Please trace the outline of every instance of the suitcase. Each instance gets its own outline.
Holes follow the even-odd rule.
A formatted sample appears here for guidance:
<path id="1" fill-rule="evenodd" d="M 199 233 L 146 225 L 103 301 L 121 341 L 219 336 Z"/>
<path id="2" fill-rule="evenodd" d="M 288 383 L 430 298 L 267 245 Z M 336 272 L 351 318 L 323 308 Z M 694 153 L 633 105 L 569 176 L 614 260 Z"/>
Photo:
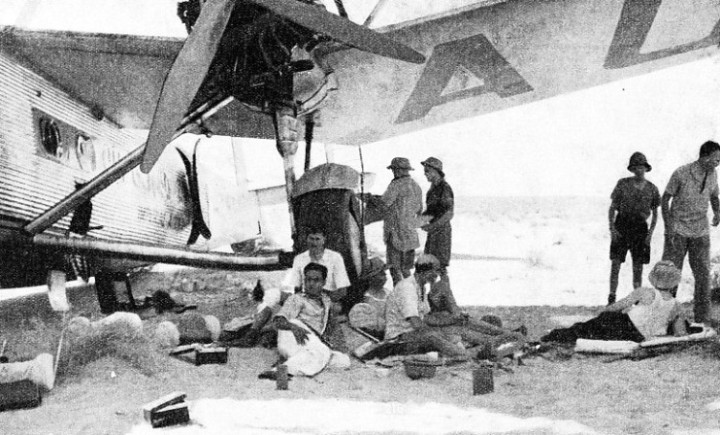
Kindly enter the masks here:
<path id="1" fill-rule="evenodd" d="M 143 406 L 143 415 L 145 420 L 151 423 L 153 428 L 181 424 L 189 423 L 189 413 L 187 405 L 185 402 L 186 394 L 182 392 L 174 392 L 148 403 Z"/>
<path id="2" fill-rule="evenodd" d="M 195 359 L 195 364 L 199 366 L 205 364 L 226 364 L 228 356 L 228 347 L 212 347 L 210 348 L 201 348 L 196 350 Z"/>
<path id="3" fill-rule="evenodd" d="M 15 382 L 0 384 L 0 411 L 30 408 L 38 407 L 41 403 L 41 394 L 38 386 L 29 380 L 23 380 Z"/>

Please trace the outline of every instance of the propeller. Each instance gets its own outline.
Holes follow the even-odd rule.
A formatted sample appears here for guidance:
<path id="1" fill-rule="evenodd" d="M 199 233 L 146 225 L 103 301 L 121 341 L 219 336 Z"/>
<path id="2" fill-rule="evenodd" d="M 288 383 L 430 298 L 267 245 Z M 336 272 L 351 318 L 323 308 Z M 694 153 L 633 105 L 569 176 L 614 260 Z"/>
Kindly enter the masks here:
<path id="1" fill-rule="evenodd" d="M 382 56 L 418 64 L 425 62 L 425 57 L 413 49 L 373 30 L 356 24 L 342 17 L 333 14 L 320 7 L 304 3 L 300 1 L 278 0 L 245 0 L 270 10 L 275 14 L 314 32 L 324 34 L 332 39 L 358 49 Z"/>
<path id="2" fill-rule="evenodd" d="M 179 53 L 163 85 L 148 136 L 140 168 L 143 173 L 148 173 L 159 158 L 166 145 L 172 140 L 187 111 L 203 82 L 213 60 L 235 4 L 235 0 L 208 0 L 203 6 L 201 13 L 193 29 Z"/>
<path id="3" fill-rule="evenodd" d="M 200 15 L 168 74 L 163 85 L 151 125 L 140 168 L 143 173 L 148 173 L 159 158 L 165 147 L 175 136 L 190 106 L 204 82 L 214 60 L 236 4 L 239 0 L 208 0 L 203 6 Z M 320 7 L 293 0 L 244 0 L 243 2 L 255 5 L 265 9 L 275 15 L 315 33 L 355 48 L 386 57 L 414 63 L 422 63 L 426 60 L 422 54 L 381 34 L 326 11 Z"/>

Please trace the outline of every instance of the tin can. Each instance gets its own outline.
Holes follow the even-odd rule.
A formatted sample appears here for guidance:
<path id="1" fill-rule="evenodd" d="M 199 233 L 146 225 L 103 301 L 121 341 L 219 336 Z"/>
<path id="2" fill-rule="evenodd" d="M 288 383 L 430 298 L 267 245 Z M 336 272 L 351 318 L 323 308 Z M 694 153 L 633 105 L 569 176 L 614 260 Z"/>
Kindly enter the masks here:
<path id="1" fill-rule="evenodd" d="M 281 364 L 277 366 L 277 370 L 276 385 L 277 390 L 288 390 L 288 386 L 289 378 L 286 364 Z"/>
<path id="2" fill-rule="evenodd" d="M 490 393 L 494 391 L 493 370 L 491 366 L 483 366 L 473 370 L 473 395 L 477 395 Z"/>

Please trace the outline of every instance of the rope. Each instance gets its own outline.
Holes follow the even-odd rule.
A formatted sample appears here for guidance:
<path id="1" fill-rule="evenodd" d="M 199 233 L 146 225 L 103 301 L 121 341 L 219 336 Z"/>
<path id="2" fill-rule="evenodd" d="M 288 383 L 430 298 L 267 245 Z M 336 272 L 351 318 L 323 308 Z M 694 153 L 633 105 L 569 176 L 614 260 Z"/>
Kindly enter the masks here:
<path id="1" fill-rule="evenodd" d="M 57 376 L 57 372 L 59 364 L 60 354 L 62 349 L 62 345 L 64 340 L 64 336 L 67 329 L 67 313 L 65 310 L 63 313 L 63 328 L 61 332 L 55 359 L 54 370 L 54 378 L 58 377 Z"/>
<path id="2" fill-rule="evenodd" d="M 361 170 L 360 179 L 361 195 L 360 208 L 361 206 L 360 214 L 361 220 L 360 224 L 361 232 L 364 234 L 365 206 L 364 197 L 364 161 L 362 152 L 362 148 L 361 144 L 358 148 L 360 161 Z"/>

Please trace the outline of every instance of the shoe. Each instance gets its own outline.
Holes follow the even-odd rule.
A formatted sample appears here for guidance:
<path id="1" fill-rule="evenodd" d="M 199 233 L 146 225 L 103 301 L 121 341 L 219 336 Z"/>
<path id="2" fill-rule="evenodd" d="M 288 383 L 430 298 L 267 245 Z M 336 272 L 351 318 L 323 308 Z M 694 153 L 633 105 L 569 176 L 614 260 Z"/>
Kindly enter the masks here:
<path id="1" fill-rule="evenodd" d="M 528 331 L 527 327 L 523 324 L 518 328 L 513 331 L 519 333 L 522 335 L 526 337 L 527 337 L 528 333 Z"/>
<path id="2" fill-rule="evenodd" d="M 180 314 L 188 310 L 193 310 L 197 309 L 197 305 L 178 305 L 173 308 L 173 310 L 176 314 Z"/>
<path id="3" fill-rule="evenodd" d="M 32 362 L 32 366 L 29 377 L 32 382 L 50 391 L 54 386 L 55 374 L 53 363 L 53 356 L 46 353 L 44 353 L 37 356 Z"/>
<path id="4" fill-rule="evenodd" d="M 277 372 L 274 370 L 268 370 L 263 372 L 258 376 L 258 380 L 259 379 L 277 380 Z"/>

